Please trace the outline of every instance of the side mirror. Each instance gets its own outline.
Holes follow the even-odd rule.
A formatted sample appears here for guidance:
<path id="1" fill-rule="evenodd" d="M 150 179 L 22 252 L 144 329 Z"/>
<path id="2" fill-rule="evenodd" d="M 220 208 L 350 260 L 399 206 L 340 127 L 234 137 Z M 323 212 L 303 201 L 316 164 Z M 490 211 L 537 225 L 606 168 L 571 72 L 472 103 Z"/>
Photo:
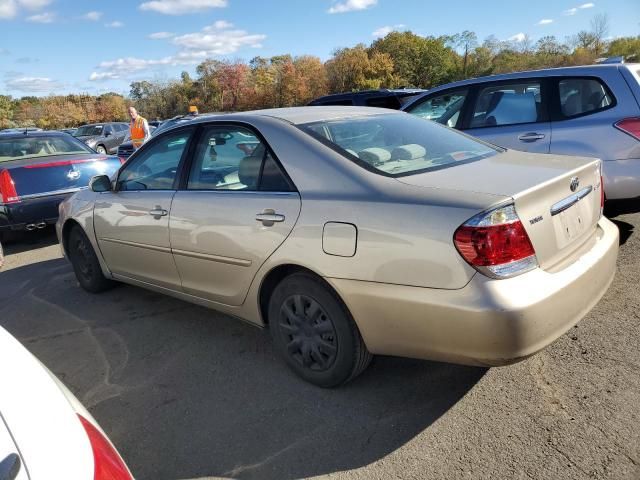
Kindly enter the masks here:
<path id="1" fill-rule="evenodd" d="M 89 187 L 92 191 L 97 193 L 111 191 L 112 189 L 112 184 L 110 178 L 106 175 L 97 175 L 92 178 L 89 183 Z"/>

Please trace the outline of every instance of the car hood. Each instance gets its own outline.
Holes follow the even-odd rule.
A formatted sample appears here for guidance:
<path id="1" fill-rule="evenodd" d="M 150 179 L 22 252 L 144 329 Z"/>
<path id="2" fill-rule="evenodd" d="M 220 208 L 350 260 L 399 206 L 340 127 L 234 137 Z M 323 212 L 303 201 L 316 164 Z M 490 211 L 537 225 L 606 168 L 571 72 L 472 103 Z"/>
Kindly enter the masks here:
<path id="1" fill-rule="evenodd" d="M 31 478 L 93 478 L 94 464 L 92 449 L 85 432 L 71 404 L 48 370 L 14 338 L 0 327 L 0 383 L 2 390 L 0 397 L 0 414 L 20 452 L 21 457 Z M 5 458 L 10 452 L 0 452 L 0 458 Z"/>

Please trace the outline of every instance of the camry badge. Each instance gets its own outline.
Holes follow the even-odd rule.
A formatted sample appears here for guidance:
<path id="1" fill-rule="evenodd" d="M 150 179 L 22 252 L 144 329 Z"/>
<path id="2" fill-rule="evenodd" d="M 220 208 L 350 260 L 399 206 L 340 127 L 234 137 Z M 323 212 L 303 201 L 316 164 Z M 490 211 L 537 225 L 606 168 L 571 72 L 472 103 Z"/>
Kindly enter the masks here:
<path id="1" fill-rule="evenodd" d="M 578 177 L 574 177 L 571 179 L 570 186 L 570 190 L 573 192 L 575 192 L 579 186 L 580 183 Z"/>

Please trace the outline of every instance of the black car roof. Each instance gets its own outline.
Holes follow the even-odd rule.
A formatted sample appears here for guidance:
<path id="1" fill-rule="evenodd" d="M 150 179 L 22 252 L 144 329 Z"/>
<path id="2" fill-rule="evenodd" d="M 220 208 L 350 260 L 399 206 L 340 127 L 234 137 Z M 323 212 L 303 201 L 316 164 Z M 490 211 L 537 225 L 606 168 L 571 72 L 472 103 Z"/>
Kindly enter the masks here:
<path id="1" fill-rule="evenodd" d="M 322 101 L 331 100 L 350 99 L 354 97 L 369 97 L 373 96 L 378 97 L 401 97 L 415 95 L 426 92 L 424 89 L 410 89 L 388 89 L 368 90 L 353 92 L 347 92 L 331 94 L 316 98 L 311 103 Z"/>

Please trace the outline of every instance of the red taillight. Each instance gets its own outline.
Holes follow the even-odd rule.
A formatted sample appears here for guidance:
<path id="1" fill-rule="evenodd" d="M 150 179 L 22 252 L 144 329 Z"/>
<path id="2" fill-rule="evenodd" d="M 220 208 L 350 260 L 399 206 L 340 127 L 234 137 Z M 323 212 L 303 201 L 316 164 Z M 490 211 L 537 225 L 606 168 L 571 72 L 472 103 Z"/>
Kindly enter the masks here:
<path id="1" fill-rule="evenodd" d="M 640 140 L 640 117 L 629 117 L 631 118 L 626 118 L 615 123 L 614 126 L 620 130 L 634 137 L 635 139 Z"/>
<path id="2" fill-rule="evenodd" d="M 30 169 L 49 168 L 63 166 L 68 166 L 76 164 L 84 163 L 88 163 L 96 161 L 102 161 L 107 159 L 107 157 L 99 157 L 101 158 L 78 159 L 62 160 L 50 162 L 36 163 L 38 164 L 28 165 L 22 168 Z"/>
<path id="3" fill-rule="evenodd" d="M 80 415 L 78 415 L 79 419 L 87 434 L 92 448 L 94 459 L 94 480 L 132 480 L 133 478 L 130 473 L 123 460 L 111 444 L 97 428 L 90 422 Z"/>
<path id="4" fill-rule="evenodd" d="M 483 273 L 496 278 L 507 278 L 530 270 L 538 266 L 534 248 L 523 225 L 515 212 L 513 205 L 509 205 L 474 217 L 458 228 L 454 235 L 455 246 L 466 261 Z"/>
<path id="5" fill-rule="evenodd" d="M 18 196 L 14 181 L 13 180 L 9 171 L 10 170 L 4 170 L 0 171 L 0 197 L 3 204 L 15 203 L 20 201 L 20 197 Z"/>
<path id="6" fill-rule="evenodd" d="M 604 207 L 605 199 L 605 195 L 604 184 L 602 175 L 600 175 L 600 196 L 601 212 Z"/>

